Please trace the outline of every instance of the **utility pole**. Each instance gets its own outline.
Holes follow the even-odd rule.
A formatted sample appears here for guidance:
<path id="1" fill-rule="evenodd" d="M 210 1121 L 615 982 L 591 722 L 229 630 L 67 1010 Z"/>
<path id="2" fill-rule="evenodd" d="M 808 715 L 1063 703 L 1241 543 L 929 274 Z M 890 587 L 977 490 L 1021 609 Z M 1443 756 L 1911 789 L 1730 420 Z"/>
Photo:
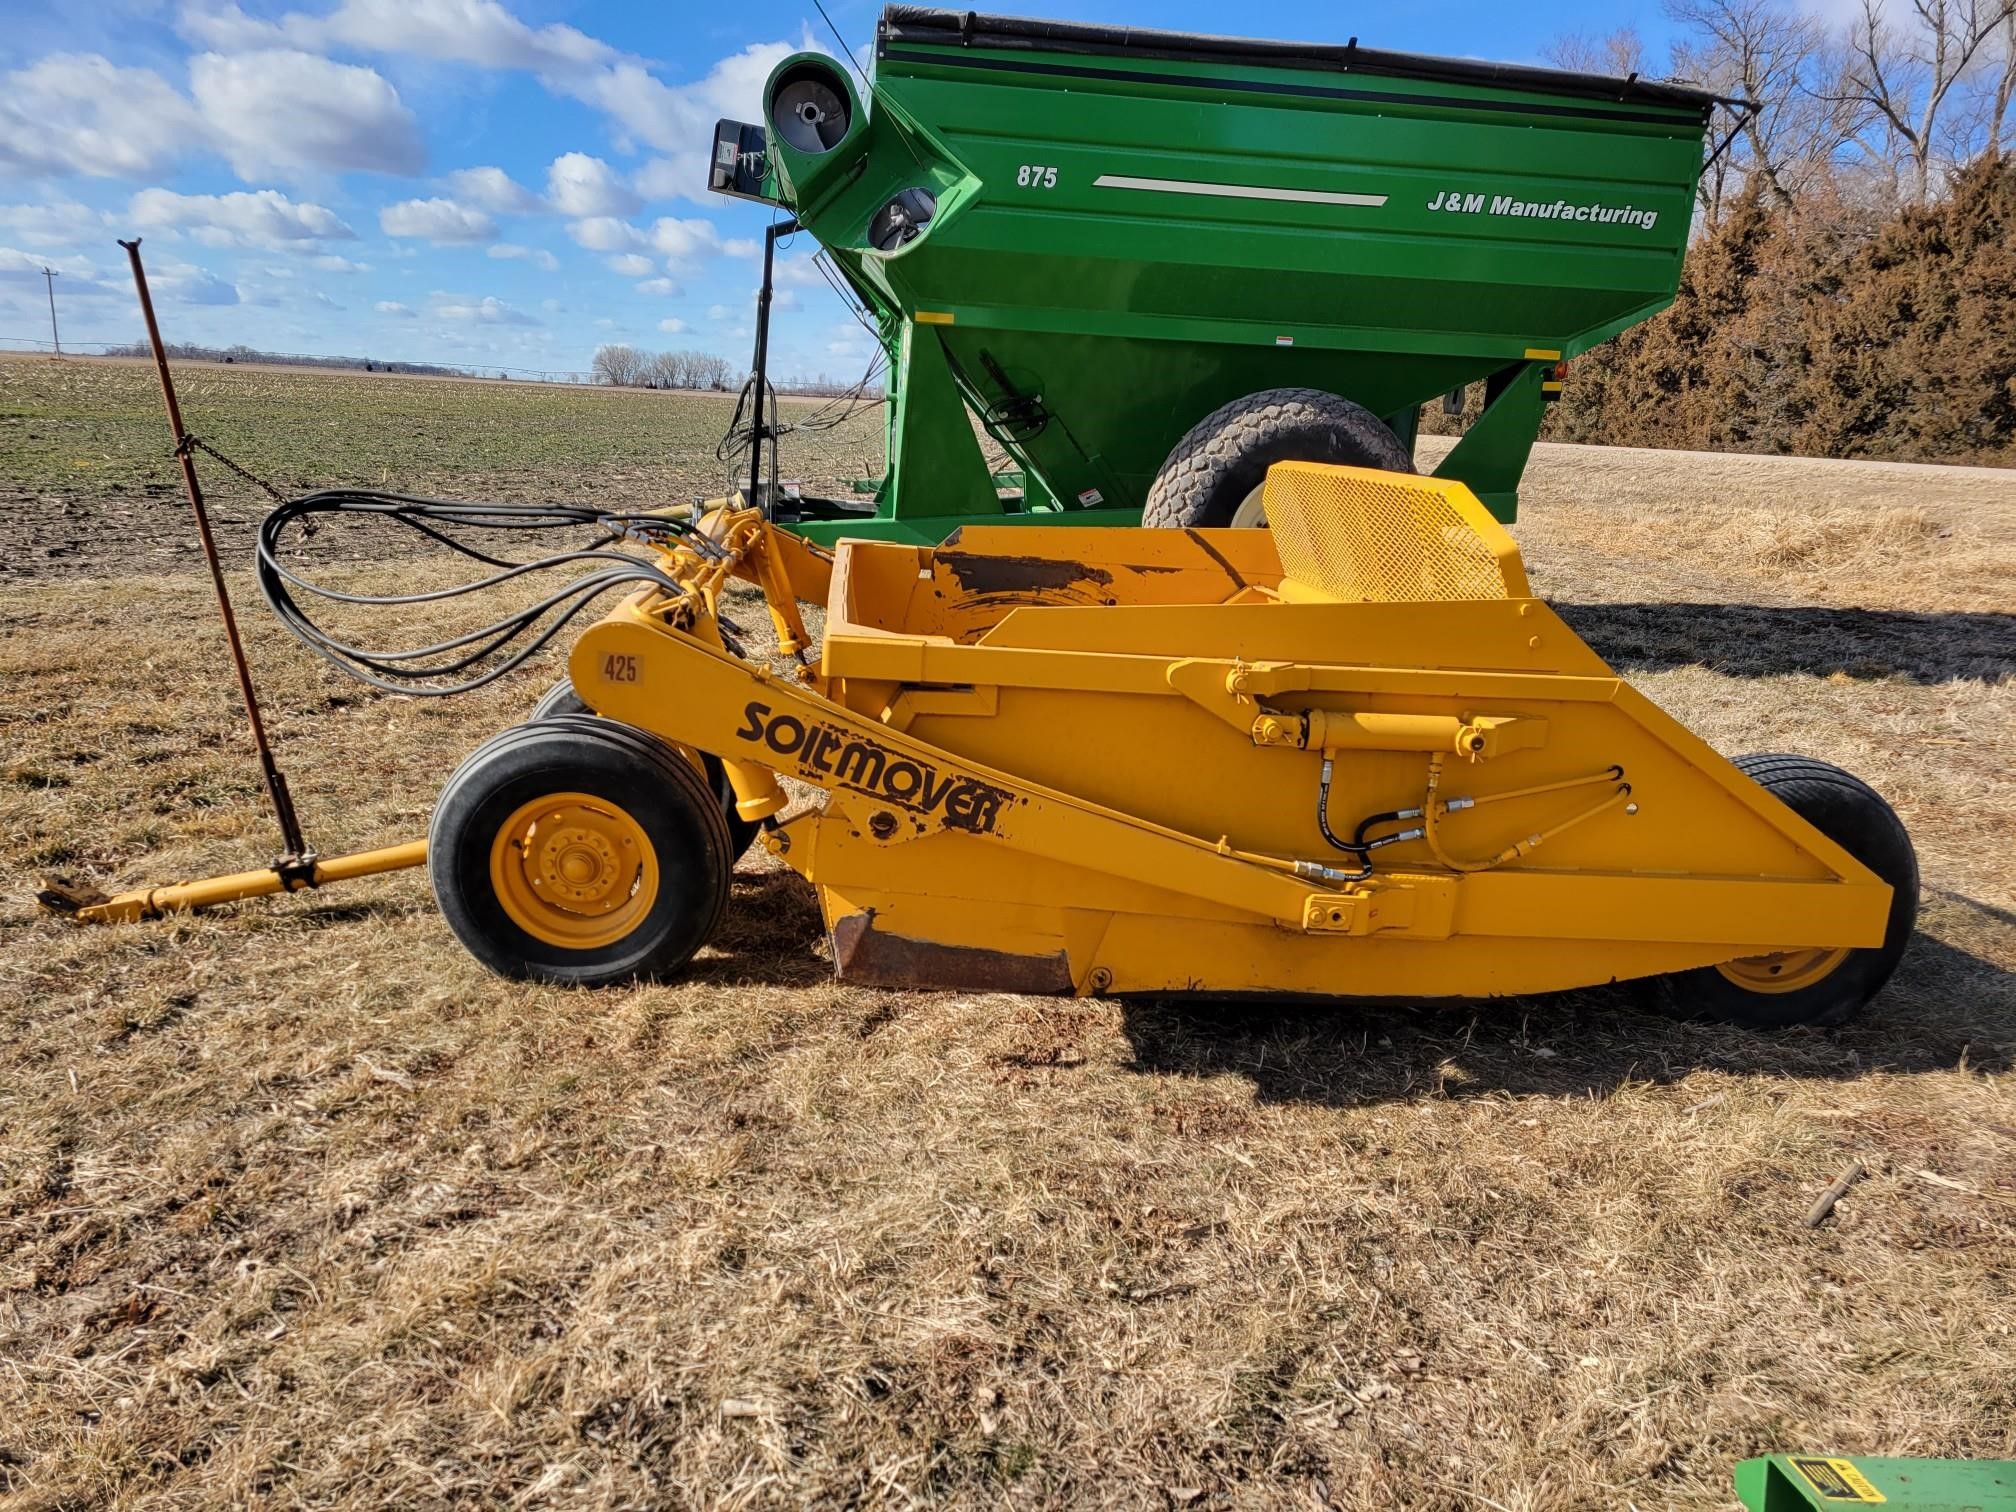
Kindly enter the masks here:
<path id="1" fill-rule="evenodd" d="M 57 325 L 56 309 L 53 296 L 53 278 L 60 275 L 56 271 L 46 265 L 41 269 L 47 286 L 51 319 L 52 341 L 54 348 L 54 359 L 60 360 L 62 356 Z"/>

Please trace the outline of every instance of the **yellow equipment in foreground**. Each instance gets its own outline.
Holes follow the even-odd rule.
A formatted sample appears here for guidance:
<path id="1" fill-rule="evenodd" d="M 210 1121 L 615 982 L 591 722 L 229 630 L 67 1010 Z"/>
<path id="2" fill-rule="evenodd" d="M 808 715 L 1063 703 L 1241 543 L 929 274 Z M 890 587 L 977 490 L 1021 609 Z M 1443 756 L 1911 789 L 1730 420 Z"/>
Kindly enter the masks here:
<path id="1" fill-rule="evenodd" d="M 1844 1019 L 1881 988 L 1912 929 L 1917 879 L 1908 838 L 1881 798 L 1839 769 L 1789 756 L 1726 761 L 1623 682 L 1529 589 L 1513 542 L 1459 483 L 1351 468 L 1283 462 L 1266 483 L 1267 531 L 969 527 L 936 548 L 854 540 L 830 556 L 745 510 L 721 510 L 659 561 L 680 592 L 648 587 L 579 637 L 569 668 L 583 712 L 553 714 L 502 733 L 469 757 L 442 792 L 427 857 L 446 918 L 477 957 L 506 974 L 588 984 L 677 970 L 708 938 L 727 897 L 738 824 L 817 887 L 840 977 L 868 983 L 1045 993 L 1481 997 L 1662 976 L 1682 1008 L 1765 1024 Z M 718 609 L 731 577 L 761 585 L 781 642 L 776 660 L 741 654 Z M 822 655 L 810 665 L 799 599 L 826 603 Z M 794 810 L 781 779 L 821 791 Z"/>

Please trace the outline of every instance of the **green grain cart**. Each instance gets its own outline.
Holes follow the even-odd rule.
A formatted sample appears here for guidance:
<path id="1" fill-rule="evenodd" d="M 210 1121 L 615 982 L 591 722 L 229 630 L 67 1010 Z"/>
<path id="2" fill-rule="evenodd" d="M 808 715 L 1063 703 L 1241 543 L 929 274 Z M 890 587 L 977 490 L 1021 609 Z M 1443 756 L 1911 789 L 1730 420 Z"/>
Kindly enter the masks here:
<path id="1" fill-rule="evenodd" d="M 768 240 L 756 365 L 766 366 L 771 261 L 778 237 L 804 227 L 888 353 L 886 471 L 852 500 L 785 499 L 751 467 L 751 487 L 807 536 L 937 541 L 964 522 L 1206 525 L 1259 523 L 1258 486 L 1268 464 L 1288 457 L 1410 469 L 1419 407 L 1482 383 L 1484 408 L 1436 472 L 1465 482 L 1501 519 L 1513 519 L 1519 477 L 1565 360 L 1665 308 L 1679 278 L 1709 122 L 1719 97 L 1677 85 L 1336 46 L 1244 40 L 892 6 L 882 13 L 865 101 L 843 62 L 811 53 L 785 59 L 765 84 L 765 126 L 720 123 L 710 186 L 784 209 Z M 755 384 L 754 459 L 775 412 Z"/>

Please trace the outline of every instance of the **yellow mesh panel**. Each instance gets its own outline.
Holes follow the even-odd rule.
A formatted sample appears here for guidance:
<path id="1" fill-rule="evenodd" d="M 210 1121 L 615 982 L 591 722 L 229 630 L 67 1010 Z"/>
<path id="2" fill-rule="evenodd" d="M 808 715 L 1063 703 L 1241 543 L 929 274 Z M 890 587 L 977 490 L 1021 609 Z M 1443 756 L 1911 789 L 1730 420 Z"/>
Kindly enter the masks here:
<path id="1" fill-rule="evenodd" d="M 1489 599 L 1530 596 L 1522 564 L 1510 536 L 1461 483 L 1369 469 L 1302 462 L 1282 462 L 1269 469 L 1262 502 L 1285 576 L 1327 597 L 1351 603 Z"/>

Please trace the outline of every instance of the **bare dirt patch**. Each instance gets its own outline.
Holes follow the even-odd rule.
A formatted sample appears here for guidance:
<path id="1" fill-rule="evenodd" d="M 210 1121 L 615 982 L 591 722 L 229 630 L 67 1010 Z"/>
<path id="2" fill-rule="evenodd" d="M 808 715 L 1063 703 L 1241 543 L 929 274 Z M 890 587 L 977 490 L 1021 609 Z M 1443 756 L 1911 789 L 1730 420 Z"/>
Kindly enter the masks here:
<path id="1" fill-rule="evenodd" d="M 649 508 L 724 494 L 730 479 L 714 451 L 733 414 L 733 396 L 192 363 L 176 370 L 179 399 L 190 430 L 287 494 L 345 485 L 524 503 L 552 501 Z M 131 569 L 171 572 L 201 567 L 151 365 L 89 359 L 59 362 L 0 354 L 0 583 L 102 573 L 117 548 Z M 782 452 L 783 473 L 817 492 L 846 494 L 853 479 L 879 470 L 881 410 L 871 405 L 838 429 L 792 435 Z M 207 457 L 199 465 L 226 558 L 246 562 L 268 497 Z M 786 418 L 808 416 L 826 401 L 785 400 Z"/>

